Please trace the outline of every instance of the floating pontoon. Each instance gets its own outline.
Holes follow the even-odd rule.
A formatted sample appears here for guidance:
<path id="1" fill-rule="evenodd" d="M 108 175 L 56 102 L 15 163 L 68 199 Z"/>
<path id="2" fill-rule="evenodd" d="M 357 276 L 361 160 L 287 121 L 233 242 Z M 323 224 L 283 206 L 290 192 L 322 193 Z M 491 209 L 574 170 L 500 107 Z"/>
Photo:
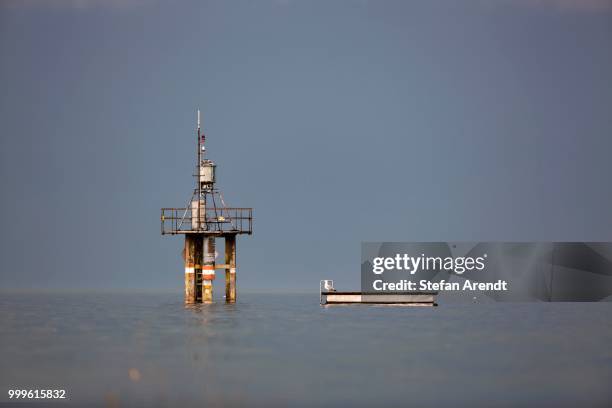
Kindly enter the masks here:
<path id="1" fill-rule="evenodd" d="M 366 293 L 354 291 L 344 292 L 339 292 L 334 289 L 332 280 L 320 280 L 320 305 L 327 305 L 358 304 L 385 305 L 420 306 L 437 306 L 435 301 L 438 292 L 433 291 L 429 292 L 421 291 L 417 291 L 390 293 Z"/>

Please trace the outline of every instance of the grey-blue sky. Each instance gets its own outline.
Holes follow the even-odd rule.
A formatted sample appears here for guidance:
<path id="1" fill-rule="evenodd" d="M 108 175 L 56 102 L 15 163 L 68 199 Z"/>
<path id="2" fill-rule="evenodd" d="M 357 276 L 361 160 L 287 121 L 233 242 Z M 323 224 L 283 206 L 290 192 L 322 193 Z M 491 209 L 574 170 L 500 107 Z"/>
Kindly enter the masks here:
<path id="1" fill-rule="evenodd" d="M 31 1 L 0 4 L 0 120 L 2 126 L 0 174 L 3 222 L 0 259 L 1 287 L 179 288 L 182 284 L 181 239 L 159 237 L 159 207 L 185 205 L 192 185 L 194 110 L 202 108 L 211 159 L 217 160 L 221 187 L 229 205 L 255 207 L 255 236 L 239 240 L 239 289 L 315 289 L 320 278 L 335 278 L 341 287 L 358 286 L 361 240 L 612 240 L 612 160 L 612 2 L 605 0 L 402 1 L 216 2 L 183 1 Z"/>

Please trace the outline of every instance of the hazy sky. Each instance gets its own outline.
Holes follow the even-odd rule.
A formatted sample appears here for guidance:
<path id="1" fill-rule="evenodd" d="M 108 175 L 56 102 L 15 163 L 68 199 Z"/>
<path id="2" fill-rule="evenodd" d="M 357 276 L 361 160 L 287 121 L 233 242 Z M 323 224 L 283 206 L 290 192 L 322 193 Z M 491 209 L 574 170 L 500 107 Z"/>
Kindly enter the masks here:
<path id="1" fill-rule="evenodd" d="M 360 241 L 612 240 L 612 0 L 301 1 L 7 0 L 0 2 L 0 166 L 1 200 L 0 288 L 155 288 L 180 290 L 183 284 L 182 237 L 160 237 L 159 207 L 184 206 L 192 190 L 195 108 L 202 108 L 210 158 L 217 162 L 219 185 L 229 206 L 254 206 L 255 234 L 238 240 L 238 290 L 268 289 L 317 290 L 319 278 L 335 279 L 338 288 L 359 288 Z M 223 279 L 216 280 L 216 292 L 222 292 Z"/>

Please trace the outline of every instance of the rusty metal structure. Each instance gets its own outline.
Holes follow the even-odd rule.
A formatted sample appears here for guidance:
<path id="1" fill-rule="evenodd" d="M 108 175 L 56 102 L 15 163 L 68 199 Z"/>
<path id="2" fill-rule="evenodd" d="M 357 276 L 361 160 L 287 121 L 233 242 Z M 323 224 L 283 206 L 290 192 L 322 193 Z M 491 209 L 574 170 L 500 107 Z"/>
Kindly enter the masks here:
<path id="1" fill-rule="evenodd" d="M 240 234 L 252 235 L 253 229 L 252 208 L 234 208 L 226 206 L 221 192 L 215 187 L 216 177 L 216 163 L 206 158 L 205 136 L 201 129 L 200 111 L 197 110 L 197 156 L 195 174 L 196 184 L 187 206 L 183 208 L 161 208 L 161 235 L 185 234 L 185 242 L 183 254 L 185 264 L 185 303 L 213 302 L 213 292 L 212 283 L 215 278 L 215 269 L 224 269 L 226 278 L 225 293 L 226 302 L 231 303 L 236 302 L 236 236 Z M 225 263 L 217 265 L 215 261 L 216 257 L 216 238 L 225 238 Z"/>

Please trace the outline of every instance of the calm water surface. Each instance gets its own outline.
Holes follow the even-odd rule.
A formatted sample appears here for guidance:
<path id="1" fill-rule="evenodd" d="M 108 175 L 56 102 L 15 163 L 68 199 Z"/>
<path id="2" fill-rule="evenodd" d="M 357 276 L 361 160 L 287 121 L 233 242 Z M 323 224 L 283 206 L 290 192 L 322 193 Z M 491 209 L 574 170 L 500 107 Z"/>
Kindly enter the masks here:
<path id="1" fill-rule="evenodd" d="M 530 303 L 444 304 L 436 308 L 376 307 L 367 306 L 319 307 L 317 295 L 266 295 L 241 293 L 237 305 L 214 304 L 184 307 L 180 294 L 151 295 L 103 294 L 1 294 L 0 303 L 1 401 L 6 401 L 8 388 L 65 388 L 70 401 L 57 406 L 91 404 L 103 406 L 283 406 L 288 405 L 319 406 L 397 404 L 416 406 L 612 406 L 612 303 Z"/>

